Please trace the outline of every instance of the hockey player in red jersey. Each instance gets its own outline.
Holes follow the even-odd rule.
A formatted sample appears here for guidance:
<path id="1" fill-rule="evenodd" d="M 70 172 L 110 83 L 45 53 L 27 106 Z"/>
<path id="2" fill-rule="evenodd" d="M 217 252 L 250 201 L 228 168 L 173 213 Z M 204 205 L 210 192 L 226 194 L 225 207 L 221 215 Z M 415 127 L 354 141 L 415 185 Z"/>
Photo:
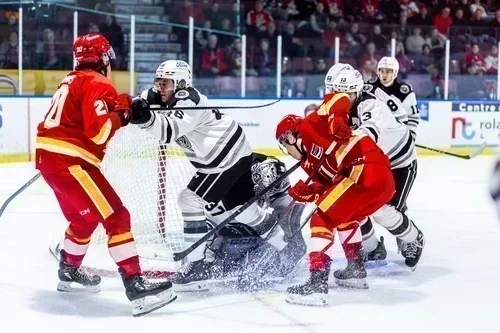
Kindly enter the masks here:
<path id="1" fill-rule="evenodd" d="M 153 284 L 143 277 L 133 236 L 131 232 L 131 222 L 129 213 L 112 187 L 100 171 L 99 164 L 104 157 L 106 145 L 117 130 L 128 124 L 131 116 L 131 99 L 129 95 L 123 94 L 118 95 L 109 78 L 111 73 L 110 60 L 114 58 L 114 53 L 109 43 L 102 35 L 91 34 L 78 37 L 74 43 L 73 50 L 77 65 L 75 70 L 69 73 L 60 83 L 45 118 L 38 126 L 36 141 L 36 167 L 54 192 L 63 214 L 70 223 L 65 233 L 64 248 L 61 252 L 58 275 L 60 281 L 56 290 L 67 292 L 75 291 L 71 284 L 76 283 L 91 292 L 99 292 L 100 277 L 86 273 L 80 267 L 90 243 L 91 236 L 100 222 L 107 232 L 109 253 L 118 266 L 126 291 L 126 295 L 133 304 L 133 315 L 143 315 L 167 304 L 176 298 L 170 281 Z M 151 302 L 145 303 L 151 295 Z"/>
<path id="2" fill-rule="evenodd" d="M 311 185 L 301 180 L 292 187 L 289 192 L 294 199 L 303 202 L 315 202 L 317 210 L 311 219 L 311 250 L 309 256 L 310 278 L 306 283 L 288 288 L 287 302 L 296 304 L 315 305 L 327 305 L 325 296 L 328 292 L 328 278 L 330 270 L 331 253 L 336 229 L 348 262 L 347 267 L 334 273 L 337 284 L 360 288 L 367 288 L 366 273 L 363 262 L 362 239 L 358 223 L 390 200 L 394 192 L 394 184 L 388 158 L 370 137 L 358 131 L 353 131 L 347 124 L 351 101 L 347 93 L 326 94 L 323 102 L 316 111 L 305 118 L 292 115 L 287 116 L 277 125 L 276 137 L 286 152 L 294 158 L 302 161 L 301 166 L 309 175 L 313 175 Z M 326 153 L 327 157 L 318 165 Z"/>

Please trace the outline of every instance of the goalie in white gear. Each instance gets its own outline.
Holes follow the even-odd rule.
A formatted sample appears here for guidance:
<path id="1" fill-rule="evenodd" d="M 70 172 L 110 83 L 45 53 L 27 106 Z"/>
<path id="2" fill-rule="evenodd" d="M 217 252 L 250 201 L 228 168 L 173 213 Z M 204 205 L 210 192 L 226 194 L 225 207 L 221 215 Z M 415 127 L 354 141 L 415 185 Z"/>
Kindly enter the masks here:
<path id="1" fill-rule="evenodd" d="M 404 244 L 402 250 L 406 265 L 414 270 L 421 256 L 425 241 L 422 233 L 408 217 L 403 210 L 407 195 L 414 179 L 414 169 L 416 165 L 416 150 L 414 141 L 407 126 L 396 120 L 388 106 L 374 95 L 364 89 L 361 74 L 355 70 L 344 70 L 336 77 L 331 86 L 326 88 L 339 92 L 351 92 L 354 86 L 357 93 L 352 105 L 350 115 L 350 124 L 354 129 L 361 130 L 373 139 L 389 157 L 396 186 L 396 192 L 392 200 L 380 209 L 363 223 L 360 224 L 363 237 L 363 246 L 369 259 L 385 259 L 386 252 L 383 246 L 383 238 L 380 243 L 375 234 L 371 220 L 372 219 L 387 230 Z M 383 253 L 384 258 L 373 258 L 374 251 Z"/>
<path id="2" fill-rule="evenodd" d="M 237 122 L 227 115 L 215 110 L 183 110 L 184 107 L 208 106 L 208 98 L 192 86 L 191 68 L 185 61 L 169 60 L 160 64 L 156 72 L 154 87 L 143 92 L 140 97 L 134 99 L 132 109 L 133 114 L 131 122 L 159 139 L 161 144 L 178 144 L 197 171 L 186 188 L 180 192 L 178 202 L 184 221 L 184 238 L 186 246 L 190 246 L 208 232 L 207 219 L 204 209 L 207 204 L 216 204 L 220 201 L 224 202 L 225 208 L 229 210 L 239 207 L 255 196 L 251 174 L 252 151 L 243 131 Z M 279 226 L 275 228 L 272 235 L 267 235 L 276 220 L 255 203 L 236 217 L 236 221 L 251 226 L 261 237 L 268 237 L 268 242 L 281 252 L 286 246 L 283 230 Z M 170 280 L 175 284 L 198 290 L 206 288 L 203 281 L 207 279 L 208 264 L 204 260 L 205 246 L 201 245 L 189 254 L 180 269 Z M 163 105 L 173 111 L 155 112 L 148 110 L 151 104 Z"/>

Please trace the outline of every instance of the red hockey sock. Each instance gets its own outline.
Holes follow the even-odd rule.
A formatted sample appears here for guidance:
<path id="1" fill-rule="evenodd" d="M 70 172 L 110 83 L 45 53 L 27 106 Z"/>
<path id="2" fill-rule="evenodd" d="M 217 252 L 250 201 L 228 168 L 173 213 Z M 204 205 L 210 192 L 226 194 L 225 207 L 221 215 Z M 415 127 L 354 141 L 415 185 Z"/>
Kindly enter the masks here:
<path id="1" fill-rule="evenodd" d="M 76 237 L 72 231 L 68 228 L 65 233 L 64 247 L 65 253 L 66 251 L 65 263 L 71 266 L 76 267 L 80 267 L 87 251 L 90 241 L 90 237 L 86 238 L 80 238 Z"/>
<path id="2" fill-rule="evenodd" d="M 309 255 L 309 267 L 310 271 L 319 270 L 323 270 L 327 269 L 329 264 L 331 260 L 329 256 L 322 252 L 311 252 Z"/>
<path id="3" fill-rule="evenodd" d="M 109 252 L 111 256 L 117 265 L 125 271 L 125 277 L 130 278 L 131 276 L 143 274 L 140 267 L 139 259 L 135 242 L 131 232 L 126 232 L 121 234 L 113 235 L 109 235 L 108 240 L 108 246 Z"/>

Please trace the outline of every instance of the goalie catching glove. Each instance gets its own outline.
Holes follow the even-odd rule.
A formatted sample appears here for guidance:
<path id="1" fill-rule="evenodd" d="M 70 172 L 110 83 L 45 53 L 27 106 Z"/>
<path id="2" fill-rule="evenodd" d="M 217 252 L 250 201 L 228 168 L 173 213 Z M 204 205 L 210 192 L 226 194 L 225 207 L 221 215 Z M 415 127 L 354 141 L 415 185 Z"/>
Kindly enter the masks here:
<path id="1" fill-rule="evenodd" d="M 324 192 L 325 188 L 322 184 L 318 183 L 314 183 L 307 185 L 304 181 L 300 180 L 293 186 L 289 189 L 289 193 L 292 198 L 297 201 L 302 202 L 315 202 Z"/>

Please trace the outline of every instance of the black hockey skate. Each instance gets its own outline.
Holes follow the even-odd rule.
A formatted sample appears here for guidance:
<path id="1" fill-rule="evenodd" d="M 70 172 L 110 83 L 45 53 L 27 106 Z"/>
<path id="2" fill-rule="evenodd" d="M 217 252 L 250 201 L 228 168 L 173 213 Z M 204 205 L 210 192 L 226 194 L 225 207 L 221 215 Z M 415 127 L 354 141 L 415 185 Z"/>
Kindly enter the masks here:
<path id="1" fill-rule="evenodd" d="M 172 283 L 169 281 L 154 283 L 139 275 L 136 275 L 129 278 L 125 278 L 125 273 L 123 269 L 119 267 L 119 272 L 122 278 L 125 289 L 125 293 L 127 297 L 131 302 L 133 306 L 132 313 L 134 317 L 142 316 L 158 309 L 176 300 L 178 296 L 174 293 Z"/>
<path id="2" fill-rule="evenodd" d="M 315 270 L 310 272 L 310 278 L 303 284 L 290 287 L 287 290 L 286 303 L 310 306 L 324 306 L 328 305 L 328 301 L 327 297 L 328 293 L 328 277 L 330 272 L 329 268 L 322 270 Z"/>
<path id="3" fill-rule="evenodd" d="M 210 265 L 203 259 L 200 260 L 191 262 L 192 261 L 185 261 L 180 269 L 172 276 L 171 280 L 174 285 L 175 291 L 180 292 L 187 292 L 208 291 L 207 283 L 207 279 L 209 278 Z"/>
<path id="4" fill-rule="evenodd" d="M 373 251 L 364 254 L 364 262 L 375 262 L 379 264 L 386 264 L 385 260 L 387 256 L 387 253 L 384 242 L 384 238 L 385 237 L 381 236 L 377 246 Z"/>
<path id="5" fill-rule="evenodd" d="M 63 292 L 81 292 L 96 293 L 100 291 L 100 285 L 101 280 L 100 276 L 94 275 L 84 271 L 83 269 L 74 267 L 69 265 L 65 262 L 66 256 L 65 250 L 61 250 L 60 253 L 59 269 L 58 272 L 59 282 L 57 288 L 58 291 Z M 76 287 L 71 285 L 74 283 L 81 286 L 81 288 Z"/>
<path id="6" fill-rule="evenodd" d="M 369 286 L 366 280 L 367 274 L 364 265 L 363 259 L 347 259 L 347 267 L 343 269 L 334 272 L 335 281 L 339 286 L 358 289 L 368 289 Z"/>
<path id="7" fill-rule="evenodd" d="M 405 264 L 413 271 L 415 270 L 420 259 L 423 249 L 425 245 L 425 240 L 422 232 L 419 230 L 416 240 L 412 242 L 408 243 L 403 243 L 402 251 L 401 252 L 405 260 Z"/>

